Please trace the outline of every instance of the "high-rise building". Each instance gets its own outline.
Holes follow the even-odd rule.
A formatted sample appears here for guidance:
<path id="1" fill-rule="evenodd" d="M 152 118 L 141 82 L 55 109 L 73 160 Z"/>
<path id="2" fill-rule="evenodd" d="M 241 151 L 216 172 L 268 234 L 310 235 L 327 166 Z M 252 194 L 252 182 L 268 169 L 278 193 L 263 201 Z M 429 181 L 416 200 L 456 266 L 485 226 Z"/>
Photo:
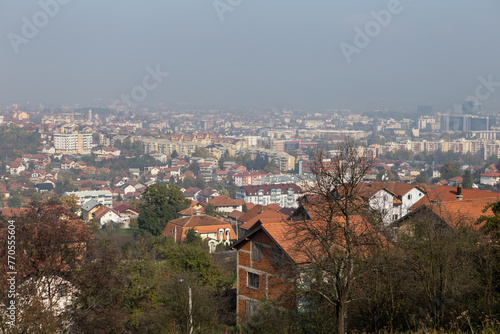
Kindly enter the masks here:
<path id="1" fill-rule="evenodd" d="M 69 154 L 90 154 L 92 147 L 92 134 L 70 133 L 72 134 L 54 134 L 54 146 L 56 150 L 56 153 Z"/>
<path id="2" fill-rule="evenodd" d="M 480 131 L 485 131 L 489 130 L 489 117 L 482 117 L 467 115 L 441 115 L 441 132 L 445 132 L 452 131 L 457 132 Z"/>

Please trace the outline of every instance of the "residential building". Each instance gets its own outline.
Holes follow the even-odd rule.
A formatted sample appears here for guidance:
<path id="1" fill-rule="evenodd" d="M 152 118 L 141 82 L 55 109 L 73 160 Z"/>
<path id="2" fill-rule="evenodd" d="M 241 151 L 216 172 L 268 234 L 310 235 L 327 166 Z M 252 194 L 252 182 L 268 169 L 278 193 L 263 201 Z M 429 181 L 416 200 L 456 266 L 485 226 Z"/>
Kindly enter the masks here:
<path id="1" fill-rule="evenodd" d="M 406 215 L 411 207 L 420 200 L 425 197 L 426 191 L 417 185 L 409 184 L 401 182 L 375 182 L 373 183 L 369 183 L 361 184 L 359 191 L 360 197 L 364 199 L 371 208 L 380 212 L 385 226 L 387 226 L 394 221 Z"/>
<path id="2" fill-rule="evenodd" d="M 108 207 L 104 206 L 98 209 L 94 212 L 92 214 L 93 220 L 102 227 L 109 226 L 120 226 L 124 223 L 125 219 L 121 217 L 121 215 L 114 210 Z"/>
<path id="3" fill-rule="evenodd" d="M 482 184 L 494 186 L 498 184 L 500 179 L 500 173 L 493 171 L 492 171 L 488 173 L 482 173 L 480 176 L 480 184 Z"/>
<path id="4" fill-rule="evenodd" d="M 267 185 L 245 186 L 241 187 L 236 190 L 236 199 L 243 199 L 245 203 L 252 203 L 265 206 L 271 204 L 277 204 L 282 207 L 297 207 L 298 205 L 297 201 L 300 195 L 300 187 L 295 184 L 275 184 L 271 185 Z"/>
<path id="5" fill-rule="evenodd" d="M 257 312 L 259 303 L 263 300 L 277 301 L 286 295 L 293 296 L 291 281 L 296 275 L 298 266 L 302 264 L 301 257 L 293 251 L 293 243 L 286 238 L 286 224 L 274 223 L 260 224 L 232 247 L 237 250 L 237 323 L 242 324 Z M 281 306 L 290 309 L 295 309 L 295 298 L 281 300 Z"/>
<path id="6" fill-rule="evenodd" d="M 217 218 L 202 214 L 198 215 L 194 215 L 169 221 L 161 235 L 164 236 L 173 238 L 177 242 L 182 242 L 186 237 L 186 235 L 189 230 L 193 230 L 203 239 L 208 239 L 208 244 L 211 252 L 214 252 L 217 245 L 221 244 L 225 245 L 229 245 L 231 240 L 236 238 L 236 234 L 231 224 Z"/>
<path id="7" fill-rule="evenodd" d="M 214 205 L 215 209 L 220 212 L 228 214 L 230 213 L 234 210 L 242 211 L 242 207 L 244 203 L 245 202 L 241 199 L 232 199 L 226 196 L 216 196 L 208 200 L 208 203 Z"/>
<path id="8" fill-rule="evenodd" d="M 269 175 L 256 171 L 247 171 L 247 172 L 235 174 L 233 178 L 235 185 L 239 187 L 244 186 L 260 184 L 257 181 L 264 177 L 266 177 Z"/>
<path id="9" fill-rule="evenodd" d="M 90 154 L 92 147 L 92 134 L 74 133 L 61 133 L 59 134 L 54 134 L 54 145 L 56 153 L 69 154 Z"/>
<path id="10" fill-rule="evenodd" d="M 76 195 L 79 199 L 78 204 L 80 206 L 84 204 L 88 201 L 92 199 L 98 202 L 104 206 L 111 208 L 112 206 L 113 195 L 111 191 L 107 190 L 103 190 L 101 191 L 84 191 L 68 192 L 64 193 L 64 196 Z"/>
<path id="11" fill-rule="evenodd" d="M 94 218 L 92 214 L 103 206 L 104 205 L 100 203 L 95 200 L 92 199 L 87 201 L 82 205 L 81 204 L 82 218 L 85 221 L 89 221 Z"/>

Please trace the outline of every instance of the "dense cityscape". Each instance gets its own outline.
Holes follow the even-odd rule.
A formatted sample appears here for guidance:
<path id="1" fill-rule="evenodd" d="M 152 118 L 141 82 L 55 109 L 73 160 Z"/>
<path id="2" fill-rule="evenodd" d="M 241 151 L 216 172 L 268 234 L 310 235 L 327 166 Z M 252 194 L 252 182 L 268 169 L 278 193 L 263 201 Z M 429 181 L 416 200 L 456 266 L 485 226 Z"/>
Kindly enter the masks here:
<path id="1" fill-rule="evenodd" d="M 317 195 L 322 172 L 334 181 L 344 173 L 360 173 L 361 179 L 353 187 L 366 212 L 370 212 L 370 236 L 383 235 L 384 241 L 396 244 L 407 235 L 408 221 L 422 219 L 452 227 L 466 223 L 476 234 L 485 218 L 483 209 L 498 200 L 500 172 L 497 134 L 500 130 L 495 115 L 482 110 L 479 103 L 464 101 L 461 114 L 439 114 L 429 106 L 418 106 L 413 117 L 404 115 L 390 117 L 383 111 L 358 115 L 342 110 L 308 113 L 301 110 L 267 110 L 238 113 L 215 110 L 148 110 L 66 107 L 60 109 L 32 108 L 15 105 L 4 107 L 1 117 L 1 214 L 6 221 L 24 222 L 26 231 L 39 230 L 29 217 L 35 212 L 49 222 L 53 214 L 80 222 L 80 230 L 68 231 L 61 244 L 52 240 L 36 240 L 34 251 L 46 247 L 63 259 L 76 256 L 62 246 L 75 238 L 89 238 L 89 247 L 78 256 L 96 257 L 89 263 L 70 260 L 81 272 L 75 276 L 58 265 L 50 268 L 51 279 L 43 266 L 25 263 L 28 276 L 36 272 L 41 282 L 54 291 L 42 297 L 40 306 L 28 298 L 24 307 L 34 307 L 51 320 L 39 325 L 41 330 L 76 330 L 81 326 L 94 326 L 95 319 L 80 314 L 83 298 L 105 298 L 106 303 L 87 312 L 108 312 L 107 307 L 116 307 L 109 298 L 121 299 L 117 323 L 102 323 L 97 331 L 157 332 L 154 326 L 164 326 L 160 332 L 174 332 L 193 325 L 185 322 L 184 295 L 156 297 L 149 295 L 181 288 L 171 279 L 158 277 L 164 269 L 196 286 L 194 298 L 210 298 L 222 308 L 213 314 L 195 303 L 198 330 L 241 330 L 252 332 L 275 332 L 253 317 L 272 317 L 268 321 L 286 321 L 294 331 L 309 330 L 329 332 L 339 315 L 333 312 L 326 322 L 317 318 L 326 311 L 322 302 L 315 306 L 323 310 L 300 311 L 294 321 L 289 313 L 275 314 L 267 309 L 274 303 L 286 305 L 285 309 L 304 308 L 304 300 L 290 301 L 290 287 L 283 289 L 284 281 L 271 283 L 271 277 L 283 277 L 275 273 L 291 263 L 299 264 L 297 250 L 289 244 L 300 236 L 286 237 L 293 228 L 290 222 L 316 220 L 318 215 L 309 198 Z M 119 296 L 101 296 L 102 292 L 79 286 L 87 275 L 103 275 L 96 280 Z M 350 329 L 377 330 L 376 323 L 366 319 L 349 325 Z M 346 171 L 339 167 L 350 159 L 360 159 L 356 165 L 368 164 L 367 168 Z M 95 268 L 104 255 L 98 252 L 109 252 L 107 261 L 132 261 L 128 266 L 107 262 L 107 268 Z M 141 280 L 152 280 L 156 291 L 134 291 Z M 34 331 L 31 317 L 18 315 L 28 332 Z M 252 264 L 246 264 L 245 253 L 251 249 Z M 169 314 L 156 320 L 153 310 Z M 109 243 L 90 246 L 94 238 Z M 121 283 L 127 286 L 125 294 L 117 292 Z M 84 236 L 84 226 L 92 229 L 92 234 Z M 27 282 L 17 288 L 34 289 Z M 354 211 L 342 219 L 360 215 Z M 274 253 L 280 253 L 281 261 L 276 262 Z M 148 267 L 148 274 L 137 268 Z M 42 260 L 52 262 L 50 255 Z M 439 213 L 433 207 L 439 203 Z M 456 268 L 449 268 L 451 276 Z"/>

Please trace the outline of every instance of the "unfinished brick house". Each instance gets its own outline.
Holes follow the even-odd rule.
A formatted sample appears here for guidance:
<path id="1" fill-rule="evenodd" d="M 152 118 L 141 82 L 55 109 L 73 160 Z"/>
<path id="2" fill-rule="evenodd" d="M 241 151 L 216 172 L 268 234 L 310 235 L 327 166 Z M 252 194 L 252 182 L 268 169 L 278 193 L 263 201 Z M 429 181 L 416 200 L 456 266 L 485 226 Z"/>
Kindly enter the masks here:
<path id="1" fill-rule="evenodd" d="M 237 249 L 237 323 L 242 323 L 256 312 L 259 301 L 270 300 L 286 308 L 295 308 L 295 302 L 292 292 L 293 287 L 289 280 L 295 276 L 297 266 L 301 264 L 301 260 L 292 250 L 292 242 L 286 240 L 286 224 L 279 221 L 273 223 L 264 223 L 258 222 L 246 236 L 233 245 L 233 249 Z"/>

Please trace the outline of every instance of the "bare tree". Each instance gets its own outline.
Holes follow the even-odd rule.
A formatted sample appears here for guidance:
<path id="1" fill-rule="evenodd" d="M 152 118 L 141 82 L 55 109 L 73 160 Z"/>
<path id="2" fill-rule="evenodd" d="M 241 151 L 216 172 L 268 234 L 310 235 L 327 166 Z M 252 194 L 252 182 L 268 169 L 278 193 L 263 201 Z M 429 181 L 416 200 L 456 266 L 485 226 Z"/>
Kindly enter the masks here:
<path id="1" fill-rule="evenodd" d="M 315 160 L 312 169 L 313 178 L 305 186 L 301 206 L 291 217 L 289 238 L 294 239 L 295 251 L 303 255 L 305 266 L 299 280 L 302 290 L 301 295 L 317 294 L 336 311 L 337 331 L 342 334 L 346 331 L 347 310 L 353 282 L 359 275 L 357 263 L 366 258 L 368 254 L 378 248 L 383 238 L 376 230 L 373 224 L 374 220 L 380 219 L 378 213 L 371 209 L 364 199 L 367 188 L 361 183 L 373 167 L 373 161 L 364 155 L 361 148 L 354 141 L 347 140 L 339 145 L 336 157 L 327 160 L 321 152 Z"/>

